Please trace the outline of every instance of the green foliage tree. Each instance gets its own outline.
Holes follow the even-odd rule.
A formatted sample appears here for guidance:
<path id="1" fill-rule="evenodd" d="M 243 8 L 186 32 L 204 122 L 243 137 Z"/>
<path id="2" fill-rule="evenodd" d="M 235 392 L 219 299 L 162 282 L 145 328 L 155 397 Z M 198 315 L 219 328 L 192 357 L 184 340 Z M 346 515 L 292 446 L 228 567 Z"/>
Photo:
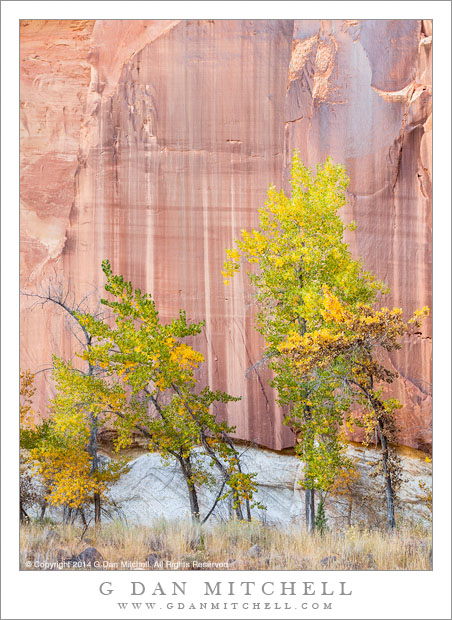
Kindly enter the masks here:
<path id="1" fill-rule="evenodd" d="M 54 376 L 57 394 L 50 404 L 51 416 L 43 420 L 37 420 L 30 406 L 30 399 L 35 390 L 32 380 L 33 376 L 30 372 L 21 373 L 21 395 L 24 399 L 21 409 L 20 444 L 24 454 L 23 459 L 25 465 L 21 499 L 21 515 L 25 514 L 24 505 L 31 502 L 30 498 L 39 503 L 39 493 L 32 479 L 37 476 L 45 494 L 43 508 L 48 504 L 63 507 L 67 518 L 78 512 L 85 519 L 84 508 L 92 503 L 96 507 L 95 497 L 99 500 L 98 504 L 109 504 L 108 491 L 110 487 L 127 468 L 121 461 L 104 463 L 93 471 L 92 464 L 93 458 L 89 450 L 89 444 L 91 432 L 90 417 L 87 413 L 87 401 L 77 407 L 67 396 L 68 387 L 64 364 L 55 358 Z M 83 377 L 83 373 L 77 370 L 78 377 Z"/>
<path id="2" fill-rule="evenodd" d="M 290 197 L 273 186 L 269 188 L 266 206 L 259 210 L 259 227 L 250 231 L 243 230 L 233 249 L 228 250 L 223 272 L 226 284 L 241 268 L 242 261 L 250 265 L 249 278 L 254 290 L 258 308 L 256 327 L 265 339 L 265 355 L 274 374 L 272 385 L 277 389 L 279 403 L 289 408 L 285 422 L 297 435 L 296 452 L 305 464 L 304 481 L 306 504 L 306 520 L 308 529 L 314 529 L 314 488 L 327 490 L 346 461 L 339 435 L 339 427 L 350 402 L 346 394 L 338 391 L 340 386 L 335 373 L 329 367 L 313 368 L 311 372 L 302 376 L 293 372 L 292 359 L 282 347 L 290 333 L 297 333 L 300 337 L 322 328 L 324 319 L 320 311 L 320 303 L 323 298 L 323 288 L 326 284 L 348 308 L 361 303 L 371 303 L 384 286 L 363 269 L 361 262 L 353 259 L 343 237 L 345 228 L 355 230 L 354 222 L 345 227 L 338 213 L 345 204 L 345 191 L 349 182 L 343 166 L 334 164 L 330 159 L 318 167 L 315 176 L 300 161 L 299 153 L 295 150 L 293 159 Z"/>
<path id="3" fill-rule="evenodd" d="M 50 277 L 47 281 L 42 284 L 40 288 L 32 292 L 23 290 L 21 294 L 34 300 L 33 304 L 30 309 L 32 309 L 37 305 L 43 306 L 50 303 L 63 312 L 68 320 L 68 326 L 75 339 L 86 350 L 91 346 L 91 336 L 79 321 L 79 317 L 90 312 L 89 303 L 90 294 L 85 295 L 80 301 L 76 301 L 69 285 L 63 279 L 56 277 Z M 95 413 L 86 411 L 89 418 L 87 422 L 89 426 L 89 437 L 86 449 L 90 457 L 90 474 L 95 480 L 98 476 L 99 463 L 97 439 L 99 428 L 99 422 Z M 101 520 L 101 495 L 95 491 L 93 497 L 95 523 L 99 524 Z M 94 368 L 89 362 L 83 372 L 88 376 L 93 376 Z M 98 310 L 93 315 L 99 318 L 100 314 Z"/>
<path id="4" fill-rule="evenodd" d="M 92 403 L 98 410 L 96 417 L 102 415 L 112 423 L 117 432 L 116 446 L 118 450 L 129 445 L 134 431 L 138 430 L 147 439 L 150 450 L 158 450 L 164 460 L 177 459 L 187 485 L 192 516 L 196 520 L 201 519 L 197 490 L 200 485 L 214 486 L 215 482 L 211 467 L 216 467 L 224 481 L 215 503 L 206 518 L 220 499 L 232 495 L 234 508 L 238 518 L 243 519 L 242 504 L 247 505 L 247 515 L 250 519 L 250 502 L 255 491 L 254 475 L 241 470 L 239 455 L 230 437 L 235 428 L 217 420 L 213 410 L 217 403 L 227 403 L 240 400 L 220 391 L 212 391 L 209 386 L 197 391 L 196 370 L 203 361 L 203 356 L 183 340 L 201 333 L 204 323 L 190 323 L 183 311 L 167 325 L 161 322 L 152 297 L 135 288 L 120 275 L 114 275 L 109 262 L 104 260 L 102 268 L 107 279 L 105 287 L 111 298 L 100 301 L 113 312 L 114 323 L 110 324 L 89 314 L 76 314 L 77 319 L 91 338 L 91 345 L 81 354 L 90 366 L 99 370 L 89 376 L 80 374 L 68 363 L 60 362 L 60 367 L 67 375 L 67 386 L 64 392 L 70 409 L 77 403 Z"/>
<path id="5" fill-rule="evenodd" d="M 402 404 L 396 399 L 384 397 L 384 386 L 393 382 L 398 373 L 388 369 L 380 352 L 390 352 L 401 348 L 401 338 L 421 326 L 422 321 L 429 311 L 427 307 L 416 311 L 411 319 L 406 323 L 399 308 L 375 310 L 370 305 L 359 303 L 351 310 L 324 286 L 324 299 L 318 305 L 324 320 L 323 327 L 301 335 L 293 330 L 279 348 L 292 359 L 292 367 L 299 380 L 322 368 L 332 370 L 351 401 L 361 406 L 362 417 L 349 416 L 349 421 L 365 428 L 365 444 L 370 444 L 375 436 L 379 437 L 382 456 L 377 462 L 373 475 L 383 474 L 387 511 L 387 524 L 390 529 L 395 527 L 394 499 L 401 482 L 401 472 L 400 459 L 395 449 L 398 431 L 396 413 Z"/>

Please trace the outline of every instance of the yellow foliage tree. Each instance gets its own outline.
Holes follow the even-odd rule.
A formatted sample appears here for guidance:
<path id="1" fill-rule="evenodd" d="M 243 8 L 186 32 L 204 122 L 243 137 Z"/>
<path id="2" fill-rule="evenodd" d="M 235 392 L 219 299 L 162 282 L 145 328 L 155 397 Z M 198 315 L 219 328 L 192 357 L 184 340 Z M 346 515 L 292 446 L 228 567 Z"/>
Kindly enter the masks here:
<path id="1" fill-rule="evenodd" d="M 234 247 L 226 251 L 227 256 L 222 273 L 227 285 L 246 262 L 251 266 L 247 273 L 254 290 L 257 308 L 256 328 L 265 340 L 265 356 L 273 373 L 272 386 L 277 389 L 279 403 L 289 412 L 284 421 L 296 435 L 295 451 L 304 464 L 306 523 L 309 530 L 314 529 L 314 489 L 326 491 L 346 461 L 345 451 L 339 435 L 339 427 L 349 403 L 338 392 L 339 385 L 335 376 L 324 367 L 316 367 L 309 373 L 293 373 L 289 350 L 311 337 L 311 333 L 322 329 L 324 321 L 319 309 L 323 294 L 322 285 L 328 285 L 349 308 L 360 302 L 372 302 L 383 285 L 364 269 L 360 261 L 353 258 L 343 238 L 345 229 L 354 230 L 356 225 L 352 222 L 345 226 L 339 214 L 346 201 L 346 191 L 349 181 L 343 166 L 335 164 L 329 158 L 312 173 L 301 161 L 299 153 L 295 150 L 292 163 L 290 196 L 270 185 L 265 206 L 259 210 L 259 226 L 251 231 L 242 229 Z"/>
<path id="2" fill-rule="evenodd" d="M 110 503 L 108 496 L 108 489 L 126 469 L 121 461 L 105 463 L 93 470 L 93 456 L 87 451 L 91 434 L 90 419 L 85 410 L 67 406 L 66 389 L 67 374 L 65 375 L 62 364 L 55 360 L 54 374 L 56 378 L 57 395 L 51 403 L 51 416 L 44 420 L 39 421 L 32 407 L 32 398 L 35 391 L 33 374 L 29 371 L 21 371 L 21 392 L 20 419 L 22 458 L 26 468 L 27 480 L 24 480 L 24 489 L 38 497 L 30 477 L 36 477 L 45 490 L 45 502 L 51 505 L 65 508 L 69 514 L 78 510 L 84 519 L 83 509 L 89 504 L 94 503 L 95 498 L 99 498 L 106 504 Z M 21 515 L 26 514 L 24 508 L 25 498 L 21 498 Z"/>
<path id="3" fill-rule="evenodd" d="M 365 428 L 365 441 L 368 445 L 378 435 L 381 444 L 382 456 L 375 472 L 383 474 L 387 508 L 387 521 L 390 528 L 395 527 L 394 494 L 401 481 L 400 460 L 394 447 L 397 441 L 396 411 L 402 406 L 398 400 L 384 397 L 383 386 L 393 382 L 397 374 L 387 368 L 379 355 L 379 351 L 390 352 L 401 348 L 400 339 L 406 334 L 410 334 L 413 328 L 418 328 L 429 311 L 427 307 L 416 311 L 409 321 L 405 322 L 400 308 L 389 309 L 385 307 L 378 310 L 360 302 L 351 310 L 331 292 L 328 287 L 323 286 L 324 296 L 319 308 L 323 318 L 322 327 L 309 333 L 301 334 L 294 330 L 290 331 L 285 341 L 280 344 L 280 350 L 291 358 L 294 371 L 301 377 L 308 375 L 315 369 L 329 368 L 333 369 L 350 398 L 364 407 L 362 416 L 353 418 L 353 422 Z"/>

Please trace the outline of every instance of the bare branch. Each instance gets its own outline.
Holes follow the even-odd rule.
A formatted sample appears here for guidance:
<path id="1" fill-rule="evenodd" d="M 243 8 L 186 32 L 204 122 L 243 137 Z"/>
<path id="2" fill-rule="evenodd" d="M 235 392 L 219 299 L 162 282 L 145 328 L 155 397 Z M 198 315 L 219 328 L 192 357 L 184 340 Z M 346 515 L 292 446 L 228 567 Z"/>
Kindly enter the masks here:
<path id="1" fill-rule="evenodd" d="M 89 311 L 88 300 L 96 294 L 96 290 L 94 288 L 89 292 L 76 304 L 75 297 L 70 281 L 59 275 L 54 270 L 54 275 L 50 277 L 40 285 L 41 286 L 32 292 L 25 290 L 21 291 L 22 296 L 36 300 L 30 307 L 31 310 L 38 306 L 42 307 L 49 302 L 55 304 L 61 308 L 73 319 L 67 323 L 72 334 L 83 348 L 91 346 L 91 336 L 83 325 L 81 324 L 80 319 L 77 315 L 91 314 L 94 318 L 101 318 L 103 314 L 98 303 L 93 313 Z M 85 343 L 76 332 L 74 328 L 75 322 L 83 333 Z"/>
<path id="2" fill-rule="evenodd" d="M 266 364 L 268 360 L 275 356 L 277 354 L 274 352 L 269 352 L 262 358 L 246 370 L 245 377 L 248 378 L 250 377 L 252 371 L 254 370 L 257 372 L 260 368 Z"/>

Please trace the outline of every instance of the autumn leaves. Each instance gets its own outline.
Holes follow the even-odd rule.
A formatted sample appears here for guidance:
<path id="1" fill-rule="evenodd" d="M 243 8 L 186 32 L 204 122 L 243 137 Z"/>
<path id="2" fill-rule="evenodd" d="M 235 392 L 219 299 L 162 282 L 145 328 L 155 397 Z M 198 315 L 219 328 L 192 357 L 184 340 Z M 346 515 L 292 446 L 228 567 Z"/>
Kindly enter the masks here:
<path id="1" fill-rule="evenodd" d="M 382 450 L 381 468 L 388 507 L 388 525 L 394 526 L 394 493 L 400 478 L 397 456 L 392 447 L 397 437 L 395 414 L 400 405 L 396 400 L 384 398 L 382 386 L 396 377 L 380 360 L 379 350 L 391 351 L 400 348 L 401 336 L 410 333 L 410 323 L 419 326 L 428 309 L 418 310 L 409 323 L 405 323 L 399 308 L 374 310 L 373 306 L 379 293 L 384 294 L 389 289 L 364 269 L 360 261 L 353 258 L 343 238 L 345 228 L 356 230 L 355 222 L 345 227 L 338 213 L 345 203 L 345 192 L 349 182 L 343 167 L 328 160 L 318 167 L 314 177 L 294 152 L 290 197 L 270 186 L 266 206 L 259 211 L 259 228 L 250 232 L 243 230 L 234 249 L 228 250 L 223 273 L 227 285 L 244 264 L 250 264 L 249 278 L 254 290 L 258 309 L 256 327 L 266 340 L 266 356 L 274 373 L 273 385 L 277 390 L 279 402 L 290 409 L 285 421 L 296 435 L 296 452 L 304 463 L 304 479 L 300 482 L 306 490 L 306 518 L 308 529 L 314 529 L 314 489 L 324 493 L 332 488 L 338 476 L 353 465 L 346 456 L 342 429 L 345 420 L 350 431 L 354 425 L 365 426 L 367 438 L 379 434 Z M 350 413 L 360 407 L 360 415 Z"/>

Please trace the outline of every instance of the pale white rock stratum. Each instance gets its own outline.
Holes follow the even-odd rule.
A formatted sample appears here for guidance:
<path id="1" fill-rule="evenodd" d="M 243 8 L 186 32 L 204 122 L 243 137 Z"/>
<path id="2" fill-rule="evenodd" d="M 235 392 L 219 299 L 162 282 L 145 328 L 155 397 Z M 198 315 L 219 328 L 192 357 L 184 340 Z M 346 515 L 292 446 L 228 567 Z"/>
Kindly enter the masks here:
<path id="1" fill-rule="evenodd" d="M 129 524 L 149 525 L 156 519 L 163 517 L 170 520 L 189 517 L 189 506 L 185 482 L 176 463 L 164 466 L 158 453 L 148 453 L 140 456 L 129 463 L 130 469 L 111 490 L 112 499 L 120 506 L 121 514 Z M 266 510 L 252 509 L 253 517 L 268 524 L 283 525 L 304 522 L 303 492 L 298 482 L 302 478 L 303 470 L 301 463 L 295 456 L 252 447 L 238 446 L 244 471 L 255 472 L 258 486 L 257 500 L 266 506 Z M 379 456 L 376 451 L 357 446 L 348 446 L 349 455 L 356 459 L 361 476 L 352 508 L 352 523 L 364 522 L 372 526 L 384 523 L 384 496 L 378 489 L 379 481 L 369 477 L 372 467 L 371 463 Z M 429 513 L 422 501 L 419 480 L 431 485 L 431 465 L 421 457 L 406 456 L 401 454 L 404 479 L 399 495 L 398 516 L 424 521 Z M 325 502 L 329 526 L 347 524 L 348 500 L 331 498 L 327 496 Z M 199 494 L 202 514 L 206 514 L 212 506 L 220 485 L 212 491 L 202 490 Z M 227 520 L 231 512 L 230 502 L 222 501 L 217 506 L 211 518 L 218 520 Z"/>

